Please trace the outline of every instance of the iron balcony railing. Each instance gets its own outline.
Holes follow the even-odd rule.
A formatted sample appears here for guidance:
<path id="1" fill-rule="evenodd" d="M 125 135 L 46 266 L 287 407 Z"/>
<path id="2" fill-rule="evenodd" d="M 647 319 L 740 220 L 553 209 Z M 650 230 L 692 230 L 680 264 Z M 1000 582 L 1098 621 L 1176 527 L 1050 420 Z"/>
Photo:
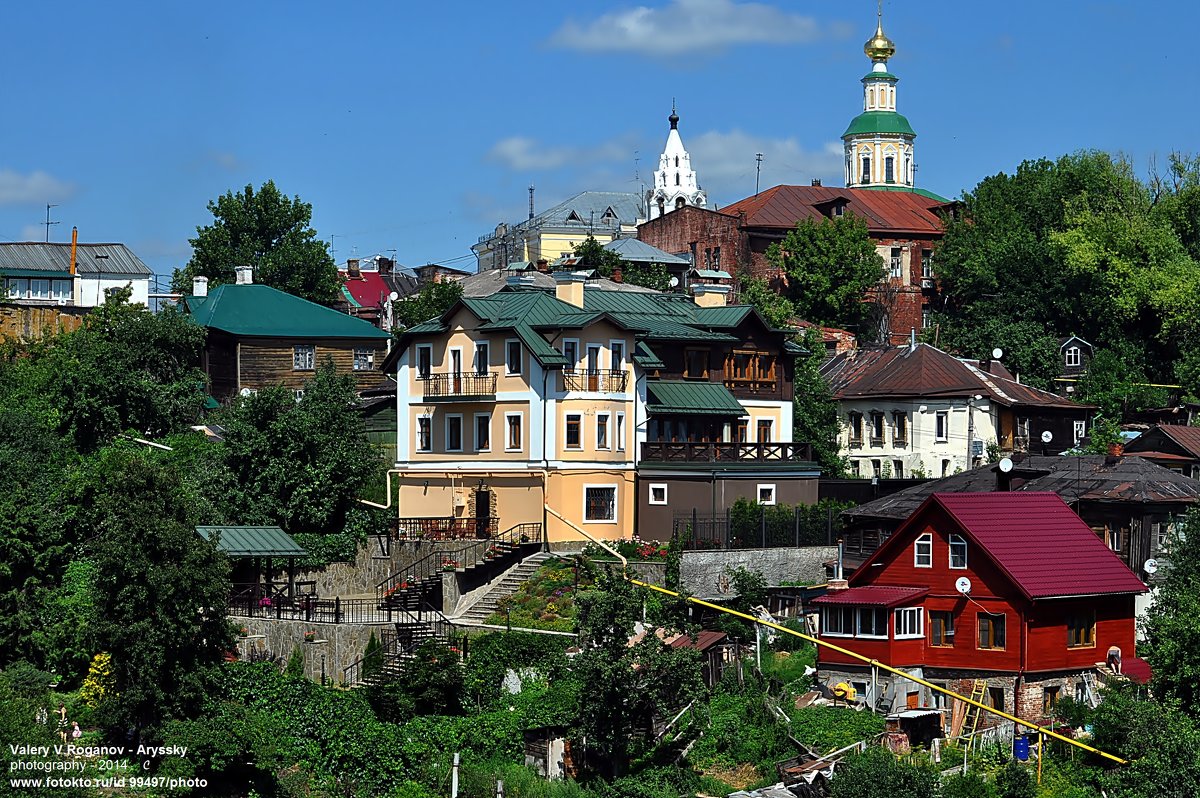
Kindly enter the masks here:
<path id="1" fill-rule="evenodd" d="M 564 369 L 562 373 L 564 390 L 573 391 L 620 393 L 626 391 L 628 371 L 621 369 L 610 370 L 596 369 Z"/>
<path id="2" fill-rule="evenodd" d="M 488 372 L 483 374 L 463 372 L 457 373 L 432 373 L 420 378 L 424 401 L 444 401 L 468 398 L 494 398 L 496 392 L 497 376 L 496 372 Z"/>
<path id="3" fill-rule="evenodd" d="M 779 462 L 812 461 L 812 446 L 808 443 L 710 443 L 652 441 L 641 443 L 641 462 L 685 463 L 720 462 L 724 463 L 774 461 Z"/>

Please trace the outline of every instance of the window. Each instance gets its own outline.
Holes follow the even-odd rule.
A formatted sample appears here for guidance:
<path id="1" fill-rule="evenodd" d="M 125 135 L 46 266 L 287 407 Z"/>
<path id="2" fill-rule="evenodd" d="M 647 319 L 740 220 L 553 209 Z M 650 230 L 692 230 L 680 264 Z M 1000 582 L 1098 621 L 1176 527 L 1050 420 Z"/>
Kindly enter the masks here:
<path id="1" fill-rule="evenodd" d="M 948 411 L 936 411 L 936 425 L 935 429 L 936 435 L 937 442 L 944 442 L 948 441 L 949 433 L 949 415 Z"/>
<path id="2" fill-rule="evenodd" d="M 700 349 L 687 349 L 685 352 L 685 378 L 694 379 L 708 379 L 708 351 Z"/>
<path id="3" fill-rule="evenodd" d="M 28 279 L 20 278 L 22 279 L 9 279 L 7 282 L 7 297 L 16 299 L 26 298 L 29 288 L 29 283 Z"/>
<path id="4" fill-rule="evenodd" d="M 490 451 L 490 436 L 491 416 L 488 414 L 475 414 L 475 451 L 482 452 Z"/>
<path id="5" fill-rule="evenodd" d="M 947 459 L 942 459 L 941 464 L 941 476 L 944 477 L 949 475 L 951 463 L 951 460 Z"/>
<path id="6" fill-rule="evenodd" d="M 871 160 L 869 156 L 862 157 L 861 180 L 862 183 L 869 183 L 871 180 Z"/>
<path id="7" fill-rule="evenodd" d="M 416 354 L 418 379 L 426 380 L 430 378 L 432 371 L 432 345 L 418 345 L 416 348 Z"/>
<path id="8" fill-rule="evenodd" d="M 488 370 L 490 358 L 490 348 L 488 342 L 477 342 L 475 346 L 475 373 L 480 376 L 484 376 L 488 374 Z"/>
<path id="9" fill-rule="evenodd" d="M 914 567 L 921 568 L 931 568 L 933 559 L 932 552 L 932 533 L 924 533 L 917 538 L 914 545 Z"/>
<path id="10" fill-rule="evenodd" d="M 906 445 L 908 436 L 907 423 L 907 414 L 903 412 L 893 412 L 893 444 L 900 446 Z"/>
<path id="11" fill-rule="evenodd" d="M 967 569 L 967 541 L 963 536 L 956 534 L 950 534 L 949 539 L 949 567 L 952 569 Z"/>
<path id="12" fill-rule="evenodd" d="M 757 443 L 770 443 L 772 439 L 773 420 L 769 419 L 761 419 L 757 421 Z"/>
<path id="13" fill-rule="evenodd" d="M 293 370 L 313 370 L 315 358 L 315 345 L 297 345 L 293 347 Z"/>
<path id="14" fill-rule="evenodd" d="M 852 459 L 850 462 L 850 468 L 851 474 L 853 478 L 860 478 L 860 461 L 857 459 Z"/>
<path id="15" fill-rule="evenodd" d="M 997 710 L 1005 711 L 1005 691 L 1003 687 L 988 687 L 988 705 Z"/>
<path id="16" fill-rule="evenodd" d="M 885 427 L 884 420 L 884 416 L 882 412 L 872 412 L 871 417 L 871 428 L 872 432 L 871 439 L 871 444 L 882 446 L 884 441 L 884 433 Z"/>
<path id="17" fill-rule="evenodd" d="M 1067 623 L 1067 648 L 1089 648 L 1095 646 L 1095 615 L 1094 611 L 1080 611 L 1068 616 Z"/>
<path id="18" fill-rule="evenodd" d="M 721 266 L 720 261 L 721 250 L 719 246 L 713 248 L 713 252 L 712 265 L 713 270 L 720 270 Z"/>
<path id="19" fill-rule="evenodd" d="M 506 451 L 519 451 L 523 448 L 522 417 L 518 412 L 513 414 L 506 414 L 506 425 L 507 429 L 506 446 Z"/>
<path id="20" fill-rule="evenodd" d="M 522 372 L 522 346 L 519 340 L 510 340 L 506 342 L 506 374 L 511 375 L 520 375 Z"/>
<path id="21" fill-rule="evenodd" d="M 1077 346 L 1071 346 L 1066 349 L 1065 354 L 1065 365 L 1068 367 L 1077 367 L 1081 365 L 1081 349 Z"/>
<path id="22" fill-rule="evenodd" d="M 431 432 L 432 420 L 430 416 L 419 416 L 417 419 L 417 451 L 422 452 L 427 452 L 432 451 L 432 437 Z"/>
<path id="23" fill-rule="evenodd" d="M 996 615 L 984 613 L 977 613 L 978 643 L 978 649 L 988 649 L 1003 650 L 1005 646 L 1005 635 L 1006 619 L 1003 614 Z"/>
<path id="24" fill-rule="evenodd" d="M 610 368 L 613 370 L 619 370 L 624 366 L 625 354 L 625 341 L 614 340 L 610 342 Z"/>
<path id="25" fill-rule="evenodd" d="M 885 181 L 890 183 L 895 182 L 894 169 L 894 157 L 890 156 L 885 157 Z"/>
<path id="26" fill-rule="evenodd" d="M 887 608 L 861 607 L 857 610 L 857 635 L 864 637 L 879 637 L 886 638 L 888 634 L 888 612 Z"/>
<path id="27" fill-rule="evenodd" d="M 749 418 L 739 418 L 735 425 L 735 443 L 744 443 L 748 442 Z"/>
<path id="28" fill-rule="evenodd" d="M 892 461 L 892 476 L 897 479 L 902 479 L 904 476 L 904 467 L 903 460 L 896 459 Z"/>
<path id="29" fill-rule="evenodd" d="M 65 280 L 55 280 L 52 285 L 52 300 L 69 301 L 72 297 L 72 285 L 71 281 Z"/>
<path id="30" fill-rule="evenodd" d="M 890 277 L 893 279 L 902 279 L 902 248 L 894 247 L 890 251 L 889 265 L 890 271 Z"/>
<path id="31" fill-rule="evenodd" d="M 299 403 L 304 397 L 305 393 L 305 389 L 297 389 L 293 391 L 293 397 L 295 402 Z"/>
<path id="32" fill-rule="evenodd" d="M 873 478 L 877 480 L 882 477 L 882 462 L 878 459 L 872 459 L 871 461 Z"/>
<path id="33" fill-rule="evenodd" d="M 1073 423 L 1073 444 L 1078 445 L 1086 433 L 1086 421 L 1080 420 L 1075 420 Z"/>
<path id="34" fill-rule="evenodd" d="M 821 632 L 823 636 L 852 636 L 854 632 L 854 619 L 853 608 L 833 606 L 822 608 L 822 628 Z"/>
<path id="35" fill-rule="evenodd" d="M 668 487 L 666 483 L 651 483 L 649 486 L 649 505 L 667 505 L 668 501 Z"/>
<path id="36" fill-rule="evenodd" d="M 749 388 L 751 390 L 774 390 L 776 383 L 776 367 L 774 354 L 752 350 L 735 350 L 726 357 L 724 369 L 726 383 L 733 383 L 735 387 Z"/>
<path id="37" fill-rule="evenodd" d="M 582 449 L 582 416 L 579 414 L 569 414 L 565 416 L 566 422 L 566 429 L 564 443 L 565 449 Z"/>
<path id="38" fill-rule="evenodd" d="M 756 492 L 758 505 L 776 505 L 776 484 L 758 484 Z"/>
<path id="39" fill-rule="evenodd" d="M 455 414 L 446 416 L 446 443 L 445 450 L 448 452 L 460 452 L 463 448 L 463 417 L 459 414 Z"/>
<path id="40" fill-rule="evenodd" d="M 584 487 L 584 518 L 585 522 L 616 523 L 616 493 L 617 489 L 615 485 L 599 486 L 588 485 Z"/>
<path id="41" fill-rule="evenodd" d="M 849 412 L 849 440 L 852 445 L 861 445 L 863 434 L 863 416 L 860 412 Z"/>
<path id="42" fill-rule="evenodd" d="M 610 449 L 609 432 L 610 413 L 597 413 L 596 418 L 596 450 L 606 450 Z"/>
<path id="43" fill-rule="evenodd" d="M 625 437 L 625 412 L 619 412 L 616 414 L 615 427 L 615 431 L 616 447 L 617 451 L 625 451 L 626 446 Z"/>
<path id="44" fill-rule="evenodd" d="M 567 363 L 566 367 L 572 370 L 576 369 L 578 365 L 578 348 L 579 342 L 576 340 L 568 340 L 563 340 L 562 349 L 562 354 Z"/>
<path id="45" fill-rule="evenodd" d="M 902 608 L 894 611 L 895 619 L 895 639 L 901 639 L 924 638 L 923 624 L 924 618 L 924 610 L 920 607 L 913 608 Z"/>
<path id="46" fill-rule="evenodd" d="M 372 368 L 374 359 L 372 350 L 365 348 L 355 348 L 353 351 L 353 370 L 358 371 L 366 371 Z"/>
<path id="47" fill-rule="evenodd" d="M 930 645 L 938 647 L 953 647 L 955 630 L 953 613 L 949 611 L 931 611 L 929 612 L 930 630 Z"/>
<path id="48" fill-rule="evenodd" d="M 931 311 L 927 308 L 923 308 L 922 311 L 921 321 L 921 325 L 922 329 L 927 329 L 930 327 L 931 315 Z"/>
<path id="49" fill-rule="evenodd" d="M 1043 688 L 1043 715 L 1050 715 L 1058 702 L 1060 695 L 1060 686 L 1047 686 Z"/>
<path id="50" fill-rule="evenodd" d="M 47 279 L 33 279 L 29 282 L 31 286 L 30 293 L 31 298 L 36 299 L 43 299 L 48 300 L 50 297 L 50 281 Z"/>
<path id="51" fill-rule="evenodd" d="M 921 250 L 921 265 L 922 271 L 921 273 L 923 278 L 931 279 L 933 275 L 932 267 L 933 259 L 931 250 Z"/>
<path id="52" fill-rule="evenodd" d="M 1155 522 L 1151 524 L 1151 538 L 1155 552 L 1164 553 L 1169 551 L 1171 540 L 1176 531 L 1176 523 L 1174 519 Z"/>

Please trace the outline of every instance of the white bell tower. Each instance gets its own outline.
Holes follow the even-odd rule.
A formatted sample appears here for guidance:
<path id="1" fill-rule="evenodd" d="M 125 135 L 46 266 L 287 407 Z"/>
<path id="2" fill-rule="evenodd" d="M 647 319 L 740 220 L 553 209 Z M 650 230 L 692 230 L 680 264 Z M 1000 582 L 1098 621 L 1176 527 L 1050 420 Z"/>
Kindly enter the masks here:
<path id="1" fill-rule="evenodd" d="M 671 114 L 669 118 L 670 128 L 666 144 L 660 159 L 659 167 L 654 176 L 654 188 L 646 193 L 649 219 L 654 219 L 685 205 L 706 206 L 706 195 L 699 186 L 695 172 L 691 167 L 689 154 L 684 148 L 678 129 L 679 118 L 673 101 Z"/>

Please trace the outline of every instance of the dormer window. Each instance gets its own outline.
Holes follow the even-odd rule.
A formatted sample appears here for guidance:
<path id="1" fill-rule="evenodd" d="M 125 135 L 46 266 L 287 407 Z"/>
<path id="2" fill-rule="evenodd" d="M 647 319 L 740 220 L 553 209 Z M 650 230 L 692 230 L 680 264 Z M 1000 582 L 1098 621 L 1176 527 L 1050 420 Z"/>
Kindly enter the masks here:
<path id="1" fill-rule="evenodd" d="M 572 210 L 567 216 L 566 221 L 571 222 L 577 222 L 581 223 L 582 219 L 578 213 Z"/>
<path id="2" fill-rule="evenodd" d="M 1081 351 L 1080 347 L 1074 345 L 1067 348 L 1065 354 L 1065 365 L 1069 367 L 1077 367 L 1081 365 Z"/>

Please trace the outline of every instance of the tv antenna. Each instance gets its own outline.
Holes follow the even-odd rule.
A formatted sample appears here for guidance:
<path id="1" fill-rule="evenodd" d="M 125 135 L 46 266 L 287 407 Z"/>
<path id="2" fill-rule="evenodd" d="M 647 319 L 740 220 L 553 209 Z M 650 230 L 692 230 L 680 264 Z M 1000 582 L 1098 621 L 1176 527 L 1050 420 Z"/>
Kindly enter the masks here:
<path id="1" fill-rule="evenodd" d="M 56 220 L 51 222 L 50 215 L 51 209 L 59 206 L 56 204 L 48 204 L 46 206 L 46 221 L 43 223 L 46 229 L 45 238 L 45 243 L 49 242 L 50 226 L 59 224 L 60 222 Z"/>
<path id="2" fill-rule="evenodd" d="M 756 163 L 756 186 L 755 197 L 759 194 L 761 164 L 763 160 L 763 153 L 760 152 L 755 155 Z"/>

